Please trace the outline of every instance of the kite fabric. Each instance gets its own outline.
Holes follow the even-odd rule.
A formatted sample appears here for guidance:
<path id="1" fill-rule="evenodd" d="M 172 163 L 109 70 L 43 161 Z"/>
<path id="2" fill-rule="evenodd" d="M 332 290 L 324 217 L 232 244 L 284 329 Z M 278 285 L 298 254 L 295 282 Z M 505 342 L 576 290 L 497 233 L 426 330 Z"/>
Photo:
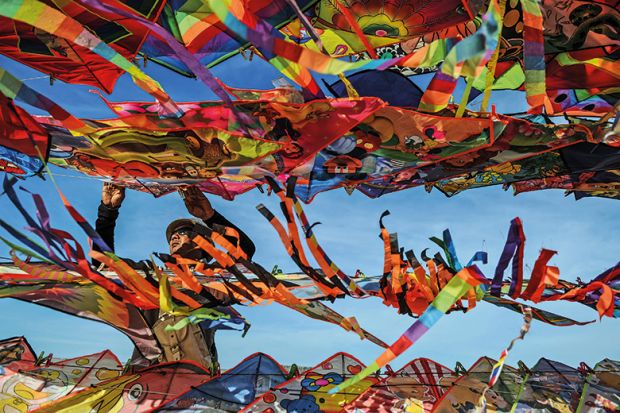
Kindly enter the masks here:
<path id="1" fill-rule="evenodd" d="M 29 10 L 20 18 L 16 17 L 18 2 L 3 2 L 0 20 L 0 53 L 14 60 L 47 74 L 52 78 L 69 83 L 83 84 L 98 88 L 108 93 L 112 92 L 117 79 L 127 70 L 119 67 L 109 60 L 111 56 L 101 56 L 87 46 L 63 37 L 60 26 L 57 33 L 35 20 L 42 10 L 56 16 L 60 13 L 75 20 L 96 35 L 116 53 L 129 61 L 135 57 L 148 34 L 147 30 L 135 21 L 127 19 L 113 13 L 97 11 L 80 1 L 69 1 L 57 2 L 46 0 L 40 3 L 23 1 L 22 5 Z M 122 1 L 112 0 L 106 3 L 126 6 L 150 20 L 157 20 L 166 1 L 156 0 Z"/>
<path id="2" fill-rule="evenodd" d="M 468 189 L 493 185 L 513 185 L 517 193 L 553 187 L 598 196 L 613 194 L 618 185 L 613 146 L 598 143 L 606 124 L 585 122 L 568 125 L 542 125 L 528 120 L 500 115 L 475 117 L 467 112 L 460 118 L 431 115 L 409 108 L 390 106 L 373 97 L 327 99 L 301 104 L 290 90 L 258 91 L 230 90 L 239 95 L 260 99 L 234 102 L 232 109 L 222 102 L 190 102 L 177 104 L 185 113 L 183 120 L 159 117 L 157 105 L 144 102 L 105 102 L 120 118 L 96 121 L 76 119 L 59 106 L 4 72 L 0 86 L 8 96 L 48 111 L 53 118 L 33 117 L 32 131 L 40 130 L 39 142 L 47 140 L 47 161 L 58 166 L 75 169 L 90 176 L 112 178 L 120 184 L 159 196 L 175 190 L 179 185 L 196 184 L 205 191 L 231 199 L 266 182 L 268 177 L 297 177 L 296 194 L 303 202 L 309 202 L 321 192 L 338 188 L 357 189 L 371 197 L 418 186 L 433 187 L 450 196 Z M 563 155 L 573 147 L 582 149 L 580 156 L 587 157 L 593 146 L 612 162 L 572 171 L 576 158 Z M 3 158 L 9 168 L 19 159 L 35 173 L 41 169 L 40 161 L 26 145 L 18 156 L 7 142 Z M 389 72 L 378 72 L 370 78 L 390 80 Z M 10 117 L 2 122 L 6 129 L 16 130 Z M 254 118 L 251 123 L 238 124 L 238 116 Z M 381 99 L 394 100 L 393 94 L 381 93 Z M 243 134 L 250 127 L 252 138 Z M 373 91 L 361 89 L 370 96 Z M 342 122 L 332 122 L 337 116 Z"/>
<path id="3" fill-rule="evenodd" d="M 490 2 L 486 11 L 471 1 L 408 2 L 397 7 L 389 1 L 300 1 L 292 8 L 290 0 L 213 2 L 141 0 L 135 2 L 80 0 L 63 1 L 11 0 L 0 7 L 6 33 L 0 32 L 0 53 L 70 83 L 86 83 L 110 93 L 117 77 L 125 70 L 156 102 L 104 102 L 117 116 L 107 120 L 79 119 L 3 70 L 0 87 L 5 96 L 50 112 L 51 118 L 32 117 L 11 102 L 1 102 L 14 113 L 0 117 L 0 127 L 10 133 L 0 141 L 0 169 L 22 177 L 39 174 L 45 161 L 161 197 L 181 185 L 194 184 L 203 190 L 229 199 L 267 183 L 269 177 L 283 182 L 292 176 L 297 178 L 296 196 L 308 203 L 319 193 L 339 188 L 356 189 L 372 198 L 420 185 L 453 196 L 464 190 L 493 185 L 512 186 L 516 193 L 555 188 L 574 194 L 576 199 L 593 196 L 615 199 L 620 197 L 617 167 L 592 168 L 575 172 L 564 154 L 568 147 L 586 143 L 612 149 L 611 122 L 617 105 L 619 80 L 617 24 L 620 12 L 606 1 L 576 2 L 564 6 L 531 0 Z M 270 62 L 303 88 L 285 87 L 267 91 L 234 89 L 217 80 L 203 65 L 227 62 L 225 58 L 244 48 Z M 138 53 L 187 74 L 195 75 L 218 96 L 219 102 L 174 102 L 158 83 L 130 62 Z M 534 117 L 486 112 L 490 90 L 523 90 Z M 325 97 L 310 71 L 341 75 L 341 81 L 327 86 L 335 97 Z M 469 93 L 458 106 L 451 103 L 459 77 L 466 77 Z M 436 72 L 424 89 L 412 74 Z M 473 111 L 473 102 L 484 93 L 483 111 Z M 22 137 L 29 130 L 38 152 Z M 369 60 L 356 55 L 362 51 L 373 58 Z M 356 71 L 346 79 L 343 71 Z"/>
<path id="4" fill-rule="evenodd" d="M 0 340 L 0 407 L 3 412 L 67 412 L 92 410 L 102 412 L 176 412 L 195 413 L 205 411 L 232 412 L 282 413 L 303 411 L 315 413 L 356 412 L 416 412 L 425 413 L 438 412 L 453 413 L 478 407 L 480 396 L 496 361 L 482 356 L 467 369 L 457 362 L 454 370 L 429 359 L 414 359 L 396 372 L 388 368 L 350 388 L 348 392 L 329 394 L 330 390 L 365 367 L 360 361 L 346 353 L 338 353 L 309 368 L 293 365 L 289 372 L 270 356 L 260 353 L 252 354 L 218 376 L 212 378 L 207 371 L 194 364 L 183 361 L 157 364 L 147 368 L 129 372 L 110 351 L 61 360 L 50 354 L 36 354 L 24 337 Z M 609 359 L 597 363 L 593 369 L 582 363 L 576 368 L 543 358 L 530 369 L 519 361 L 519 369 L 506 365 L 499 375 L 494 387 L 486 393 L 486 411 L 507 413 L 529 408 L 592 413 L 617 410 L 620 387 L 618 383 L 620 362 Z"/>

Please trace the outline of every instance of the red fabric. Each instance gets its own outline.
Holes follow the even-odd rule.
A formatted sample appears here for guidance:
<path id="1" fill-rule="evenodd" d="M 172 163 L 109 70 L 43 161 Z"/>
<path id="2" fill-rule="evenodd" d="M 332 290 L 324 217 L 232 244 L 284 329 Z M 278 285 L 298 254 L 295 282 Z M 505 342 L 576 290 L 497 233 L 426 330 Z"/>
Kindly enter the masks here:
<path id="1" fill-rule="evenodd" d="M 83 47 L 72 44 L 47 33 L 36 30 L 30 25 L 12 20 L 4 17 L 0 17 L 0 53 L 28 66 L 66 82 L 90 85 L 111 93 L 116 81 L 123 71 L 100 56 Z M 110 13 L 93 13 L 75 0 L 62 8 L 63 12 L 73 18 L 96 34 L 123 56 L 130 60 L 135 57 L 148 33 L 146 29 L 136 22 Z M 146 17 L 153 21 L 158 18 L 164 3 L 162 0 L 142 1 L 153 6 Z M 116 7 L 128 8 L 117 0 L 107 0 Z M 46 4 L 55 7 L 53 0 L 41 0 Z"/>
<path id="2" fill-rule="evenodd" d="M 543 249 L 540 254 L 534 266 L 530 280 L 526 289 L 520 296 L 521 299 L 530 300 L 538 302 L 544 290 L 548 271 L 552 271 L 553 267 L 548 267 L 547 264 L 549 261 L 557 252 L 551 250 Z"/>
<path id="3" fill-rule="evenodd" d="M 546 86 L 547 90 L 567 89 L 588 89 L 617 87 L 619 79 L 607 71 L 599 69 L 591 65 L 585 64 L 578 64 L 567 66 L 560 65 L 555 59 L 555 55 L 546 55 Z M 602 47 L 596 48 L 569 52 L 570 56 L 574 59 L 583 61 L 596 58 L 608 58 L 615 53 L 618 53 L 618 47 Z M 495 75 L 496 79 L 500 77 L 514 65 L 516 61 L 502 61 L 497 64 Z M 523 90 L 522 84 L 519 90 Z"/>
<path id="4" fill-rule="evenodd" d="M 588 64 L 578 64 L 567 66 L 560 65 L 554 58 L 547 62 L 546 71 L 546 81 L 547 89 L 585 89 L 617 87 L 620 81 L 617 76 Z M 604 48 L 600 48 L 581 50 L 567 53 L 574 59 L 581 61 L 598 58 L 604 58 L 612 60 L 608 56 L 618 52 L 619 47 L 611 48 Z M 620 65 L 616 60 L 615 65 Z"/>
<path id="5" fill-rule="evenodd" d="M 27 155 L 34 157 L 38 157 L 37 146 L 43 157 L 46 157 L 49 145 L 49 138 L 47 132 L 24 110 L 16 105 L 9 99 L 0 93 L 0 145 Z"/>
<path id="6" fill-rule="evenodd" d="M 615 291 L 609 286 L 597 280 L 582 288 L 575 288 L 563 294 L 558 294 L 554 296 L 545 298 L 544 301 L 552 301 L 563 300 L 576 301 L 578 302 L 583 300 L 587 293 L 601 289 L 602 291 L 601 296 L 596 305 L 597 310 L 600 317 L 606 316 L 610 317 L 614 317 L 614 309 Z"/>

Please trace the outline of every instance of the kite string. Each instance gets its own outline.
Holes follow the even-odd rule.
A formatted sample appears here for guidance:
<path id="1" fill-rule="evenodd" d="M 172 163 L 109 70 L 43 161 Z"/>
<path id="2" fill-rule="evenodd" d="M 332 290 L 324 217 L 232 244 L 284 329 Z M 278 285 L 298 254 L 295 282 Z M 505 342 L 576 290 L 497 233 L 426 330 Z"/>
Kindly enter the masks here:
<path id="1" fill-rule="evenodd" d="M 478 405 L 479 409 L 478 411 L 486 412 L 486 394 L 498 381 L 509 352 L 510 352 L 516 342 L 524 339 L 530 329 L 531 323 L 533 318 L 532 309 L 526 306 L 521 306 L 523 315 L 524 322 L 521 328 L 518 336 L 512 339 L 506 349 L 503 350 L 498 360 L 493 366 L 488 383 L 483 390 Z"/>

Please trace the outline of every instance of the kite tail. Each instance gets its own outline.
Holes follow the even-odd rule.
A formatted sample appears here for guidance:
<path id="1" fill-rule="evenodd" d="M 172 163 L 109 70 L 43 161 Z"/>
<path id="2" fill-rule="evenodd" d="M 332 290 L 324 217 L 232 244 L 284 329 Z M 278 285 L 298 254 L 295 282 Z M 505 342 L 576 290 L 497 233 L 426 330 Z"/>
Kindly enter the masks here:
<path id="1" fill-rule="evenodd" d="M 383 367 L 400 355 L 410 347 L 424 335 L 469 289 L 483 283 L 487 283 L 487 280 L 480 273 L 476 266 L 472 266 L 464 268 L 456 274 L 440 292 L 419 319 L 410 326 L 396 342 L 395 342 L 371 364 L 365 368 L 359 373 L 330 390 L 328 393 L 333 394 L 340 392 L 362 380 Z"/>
<path id="2" fill-rule="evenodd" d="M 492 0 L 489 4 L 488 12 L 483 16 L 483 23 L 475 33 L 456 44 L 447 54 L 443 63 L 432 79 L 419 104 L 419 109 L 428 112 L 438 112 L 446 107 L 456 87 L 457 81 L 462 74 L 471 77 L 477 77 L 490 59 L 497 47 L 502 25 L 502 17 L 497 0 Z"/>
<path id="3" fill-rule="evenodd" d="M 30 230 L 44 240 L 46 248 L 42 247 L 0 219 L 0 226 L 2 226 L 19 241 L 36 252 L 36 256 L 23 248 L 13 248 L 32 257 L 43 257 L 45 261 L 52 262 L 65 270 L 73 271 L 85 278 L 97 284 L 109 292 L 126 301 L 140 308 L 156 308 L 147 300 L 140 295 L 135 294 L 134 290 L 107 278 L 91 268 L 81 245 L 69 233 L 51 227 L 48 214 L 41 197 L 34 194 L 33 199 L 38 210 L 39 224 L 25 210 L 13 188 L 14 179 L 4 179 L 4 189 L 9 198 L 27 222 Z M 69 211 L 73 211 L 75 216 L 82 218 L 61 194 L 66 207 Z M 65 257 L 59 257 L 54 251 L 64 251 Z M 89 229 L 98 237 L 93 228 Z M 7 241 L 8 246 L 15 245 Z M 40 274 L 45 277 L 51 274 Z M 89 226 L 84 220 L 83 225 Z M 101 240 L 103 247 L 105 243 Z"/>
<path id="4" fill-rule="evenodd" d="M 234 105 L 230 97 L 217 78 L 191 53 L 171 34 L 158 24 L 145 18 L 138 13 L 131 12 L 99 1 L 87 0 L 82 1 L 94 10 L 111 12 L 136 21 L 149 30 L 156 36 L 162 39 L 174 52 L 179 59 L 210 89 L 231 109 L 233 117 L 238 121 L 243 132 L 250 136 L 249 129 L 246 127 L 251 124 L 251 120 L 248 115 L 237 110 Z"/>
<path id="5" fill-rule="evenodd" d="M 272 178 L 266 177 L 267 181 L 274 192 L 281 200 L 280 206 L 288 225 L 289 231 L 287 234 L 277 218 L 263 205 L 256 206 L 259 211 L 274 227 L 280 236 L 290 256 L 303 272 L 307 274 L 317 285 L 323 292 L 332 297 L 342 293 L 348 293 L 347 287 L 343 285 L 337 277 L 333 276 L 329 277 L 333 271 L 325 270 L 330 267 L 320 268 L 325 271 L 325 276 L 318 273 L 308 262 L 305 256 L 293 214 L 293 199 L 289 196 L 285 196 L 282 189 Z"/>
<path id="6" fill-rule="evenodd" d="M 60 122 L 67 129 L 76 131 L 86 134 L 95 130 L 86 124 L 80 119 L 72 115 L 58 104 L 30 87 L 4 69 L 0 67 L 0 92 L 9 98 L 23 102 L 42 110 L 50 114 L 52 118 Z"/>
<path id="7" fill-rule="evenodd" d="M 394 66 L 417 67 L 421 65 L 434 66 L 444 58 L 445 45 L 455 40 L 439 39 L 430 44 L 407 56 L 388 59 L 361 60 L 356 62 L 348 62 L 287 42 L 283 39 L 273 36 L 263 23 L 256 25 L 256 16 L 250 16 L 245 9 L 245 15 L 253 18 L 254 22 L 242 21 L 230 11 L 231 5 L 231 0 L 208 0 L 209 7 L 222 23 L 232 32 L 246 41 L 250 42 L 260 49 L 261 53 L 267 56 L 274 55 L 283 59 L 272 59 L 272 63 L 276 62 L 283 65 L 289 64 L 296 64 L 319 73 L 336 75 L 346 71 L 368 69 L 384 70 Z"/>
<path id="8" fill-rule="evenodd" d="M 521 294 L 523 279 L 523 258 L 525 242 L 525 238 L 522 225 L 521 219 L 517 217 L 512 220 L 505 245 L 495 270 L 494 276 L 490 290 L 491 295 L 500 297 L 504 275 L 504 271 L 512 259 L 512 277 L 509 294 L 514 300 Z"/>
<path id="9" fill-rule="evenodd" d="M 508 354 L 511 350 L 516 342 L 523 339 L 529 331 L 533 317 L 531 308 L 521 306 L 524 320 L 523 326 L 522 324 L 519 335 L 513 339 L 512 339 L 507 348 L 503 350 L 497 362 L 493 366 L 488 382 L 483 391 L 478 405 L 481 407 L 481 411 L 486 412 L 486 393 L 495 385 L 499 378 Z"/>
<path id="10" fill-rule="evenodd" d="M 525 85 L 527 101 L 530 107 L 529 113 L 542 113 L 542 109 L 545 103 L 546 95 L 546 77 L 545 66 L 543 24 L 543 15 L 539 4 L 537 0 L 521 0 L 521 4 L 523 11 L 523 21 L 524 25 L 523 32 L 524 39 L 523 54 L 525 77 Z"/>
<path id="11" fill-rule="evenodd" d="M 344 292 L 356 298 L 360 298 L 368 296 L 367 292 L 362 288 L 350 277 L 343 272 L 337 265 L 326 253 L 319 244 L 312 230 L 317 223 L 310 225 L 307 217 L 299 201 L 294 194 L 293 180 L 289 180 L 287 194 L 287 198 L 291 199 L 293 203 L 295 213 L 300 221 L 302 229 L 304 230 L 306 243 L 313 256 L 325 274 L 336 284 L 338 278 L 342 283 L 338 282 L 338 285 L 344 287 Z"/>

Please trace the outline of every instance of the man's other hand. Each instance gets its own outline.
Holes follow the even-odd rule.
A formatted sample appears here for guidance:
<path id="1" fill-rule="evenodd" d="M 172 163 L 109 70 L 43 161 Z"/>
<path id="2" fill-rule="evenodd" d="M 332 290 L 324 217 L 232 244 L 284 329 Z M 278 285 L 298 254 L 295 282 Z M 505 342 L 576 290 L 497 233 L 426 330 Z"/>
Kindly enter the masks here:
<path id="1" fill-rule="evenodd" d="M 114 209 L 118 209 L 121 205 L 125 197 L 125 188 L 114 184 L 110 182 L 105 182 L 103 186 L 102 195 L 102 202 L 106 207 Z"/>
<path id="2" fill-rule="evenodd" d="M 195 186 L 189 186 L 191 187 L 179 188 L 178 190 L 184 202 L 189 213 L 195 217 L 204 220 L 210 219 L 214 215 L 214 210 L 205 195 Z"/>

